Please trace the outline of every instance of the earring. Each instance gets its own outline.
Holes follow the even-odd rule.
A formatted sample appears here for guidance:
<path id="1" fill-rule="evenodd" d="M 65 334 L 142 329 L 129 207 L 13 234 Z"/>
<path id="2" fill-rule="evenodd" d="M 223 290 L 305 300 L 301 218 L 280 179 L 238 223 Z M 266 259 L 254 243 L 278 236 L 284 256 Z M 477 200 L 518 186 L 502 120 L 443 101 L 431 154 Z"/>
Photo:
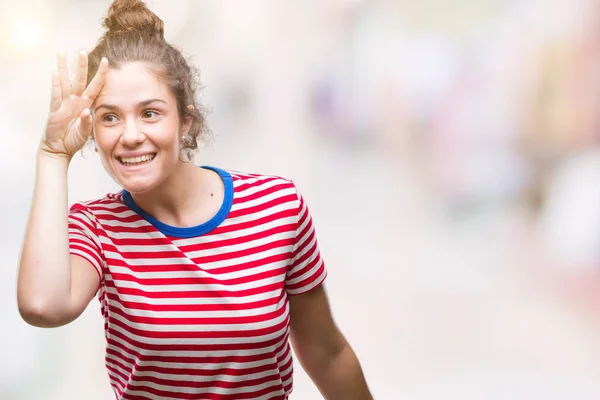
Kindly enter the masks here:
<path id="1" fill-rule="evenodd" d="M 188 141 L 189 143 L 190 138 L 188 134 L 186 132 L 181 138 L 181 147 L 183 148 Z"/>

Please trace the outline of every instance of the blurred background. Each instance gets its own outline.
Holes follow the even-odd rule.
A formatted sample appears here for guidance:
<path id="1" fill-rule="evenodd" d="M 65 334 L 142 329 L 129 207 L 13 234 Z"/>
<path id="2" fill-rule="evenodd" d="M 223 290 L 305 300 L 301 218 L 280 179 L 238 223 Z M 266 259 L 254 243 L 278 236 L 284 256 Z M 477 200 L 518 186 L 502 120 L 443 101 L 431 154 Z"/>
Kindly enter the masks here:
<path id="1" fill-rule="evenodd" d="M 329 273 L 327 286 L 337 322 L 357 352 L 375 399 L 437 399 L 600 399 L 600 15 L 600 0 L 308 0 L 300 2 L 267 0 L 149 0 L 148 5 L 164 20 L 167 40 L 183 49 L 201 71 L 202 95 L 213 137 L 197 156 L 195 162 L 241 171 L 281 175 L 294 180 L 310 205 Z M 111 2 L 106 0 L 0 0 L 0 101 L 2 215 L 0 285 L 0 399 L 114 400 L 104 368 L 103 324 L 96 299 L 81 318 L 67 327 L 50 330 L 32 328 L 20 320 L 14 294 L 18 258 L 33 188 L 35 152 L 47 118 L 51 77 L 58 51 L 91 50 L 102 33 L 100 21 Z M 70 201 L 93 199 L 120 188 L 105 174 L 91 146 L 75 158 L 70 171 Z M 319 399 L 320 395 L 297 364 L 294 399 Z"/>

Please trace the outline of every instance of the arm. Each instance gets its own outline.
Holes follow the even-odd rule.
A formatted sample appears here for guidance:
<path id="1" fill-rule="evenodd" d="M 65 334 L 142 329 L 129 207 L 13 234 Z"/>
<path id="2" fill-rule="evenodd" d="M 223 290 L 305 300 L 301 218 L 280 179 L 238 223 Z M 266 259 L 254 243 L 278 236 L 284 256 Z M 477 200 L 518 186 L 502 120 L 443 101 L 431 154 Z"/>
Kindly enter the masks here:
<path id="1" fill-rule="evenodd" d="M 99 284 L 99 276 L 88 260 L 69 254 L 68 225 L 67 173 L 69 162 L 67 158 L 48 154 L 40 151 L 37 157 L 37 165 L 36 180 L 31 210 L 23 244 L 18 279 L 17 296 L 19 311 L 23 319 L 31 325 L 42 327 L 55 327 L 69 323 L 80 315 L 93 297 Z"/>
<path id="2" fill-rule="evenodd" d="M 325 290 L 322 285 L 307 293 L 290 297 L 291 319 L 291 341 L 297 356 L 303 368 L 311 378 L 326 400 L 373 400 L 358 360 L 351 347 L 337 327 L 333 319 Z"/>
<path id="3" fill-rule="evenodd" d="M 103 59 L 95 76 L 86 88 L 88 64 L 86 52 L 79 55 L 79 63 L 74 79 L 70 84 L 66 55 L 60 54 L 58 58 L 59 72 L 53 75 L 50 109 L 46 130 L 37 155 L 35 189 L 20 260 L 17 287 L 17 300 L 20 314 L 26 322 L 39 327 L 56 327 L 70 322 L 81 314 L 93 296 L 99 284 L 99 277 L 89 261 L 77 256 L 70 256 L 68 225 L 68 193 L 67 182 L 68 168 L 71 158 L 85 143 L 92 130 L 92 120 L 90 108 L 103 85 L 108 67 L 107 61 Z"/>

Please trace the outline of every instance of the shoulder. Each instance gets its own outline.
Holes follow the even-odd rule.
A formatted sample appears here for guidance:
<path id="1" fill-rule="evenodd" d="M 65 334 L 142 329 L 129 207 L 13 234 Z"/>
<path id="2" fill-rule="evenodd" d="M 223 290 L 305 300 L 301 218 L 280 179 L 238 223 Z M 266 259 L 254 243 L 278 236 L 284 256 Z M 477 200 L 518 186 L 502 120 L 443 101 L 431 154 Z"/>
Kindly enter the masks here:
<path id="1" fill-rule="evenodd" d="M 292 180 L 281 176 L 265 174 L 244 172 L 227 169 L 223 170 L 230 174 L 234 182 L 236 182 L 239 184 L 254 184 L 258 185 L 270 182 L 287 185 L 293 186 L 294 185 Z"/>
<path id="2" fill-rule="evenodd" d="M 101 198 L 91 200 L 74 202 L 71 206 L 69 212 L 74 213 L 78 212 L 88 214 L 91 216 L 100 213 L 107 213 L 120 212 L 125 205 L 123 201 L 123 190 L 113 193 L 109 193 Z"/>
<path id="3" fill-rule="evenodd" d="M 231 175 L 234 187 L 237 192 L 242 192 L 248 190 L 254 191 L 261 190 L 270 190 L 271 192 L 278 191 L 296 193 L 297 189 L 296 186 L 292 180 L 281 176 L 255 173 L 250 173 L 231 170 L 224 170 Z"/>
<path id="4" fill-rule="evenodd" d="M 251 200 L 277 204 L 279 205 L 283 203 L 287 204 L 293 208 L 300 208 L 301 196 L 293 180 L 282 176 L 257 173 L 251 173 L 232 170 L 227 169 L 226 172 L 231 175 L 234 191 L 234 203 L 242 203 Z"/>

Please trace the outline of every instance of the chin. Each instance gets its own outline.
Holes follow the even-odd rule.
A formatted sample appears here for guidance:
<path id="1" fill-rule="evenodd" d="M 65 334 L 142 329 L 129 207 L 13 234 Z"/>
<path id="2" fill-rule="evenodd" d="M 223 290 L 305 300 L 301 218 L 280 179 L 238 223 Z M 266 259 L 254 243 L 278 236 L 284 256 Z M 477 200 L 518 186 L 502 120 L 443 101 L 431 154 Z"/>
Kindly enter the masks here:
<path id="1" fill-rule="evenodd" d="M 140 194 L 150 192 L 162 183 L 166 178 L 165 174 L 158 173 L 162 170 L 160 165 L 157 163 L 150 168 L 146 168 L 135 171 L 128 171 L 117 161 L 113 159 L 110 165 L 104 165 L 106 170 L 116 183 L 117 183 L 124 189 L 131 193 Z"/>
<path id="2" fill-rule="evenodd" d="M 118 182 L 124 189 L 133 194 L 141 194 L 150 192 L 158 186 L 157 182 L 138 181 L 122 180 L 118 180 Z"/>

